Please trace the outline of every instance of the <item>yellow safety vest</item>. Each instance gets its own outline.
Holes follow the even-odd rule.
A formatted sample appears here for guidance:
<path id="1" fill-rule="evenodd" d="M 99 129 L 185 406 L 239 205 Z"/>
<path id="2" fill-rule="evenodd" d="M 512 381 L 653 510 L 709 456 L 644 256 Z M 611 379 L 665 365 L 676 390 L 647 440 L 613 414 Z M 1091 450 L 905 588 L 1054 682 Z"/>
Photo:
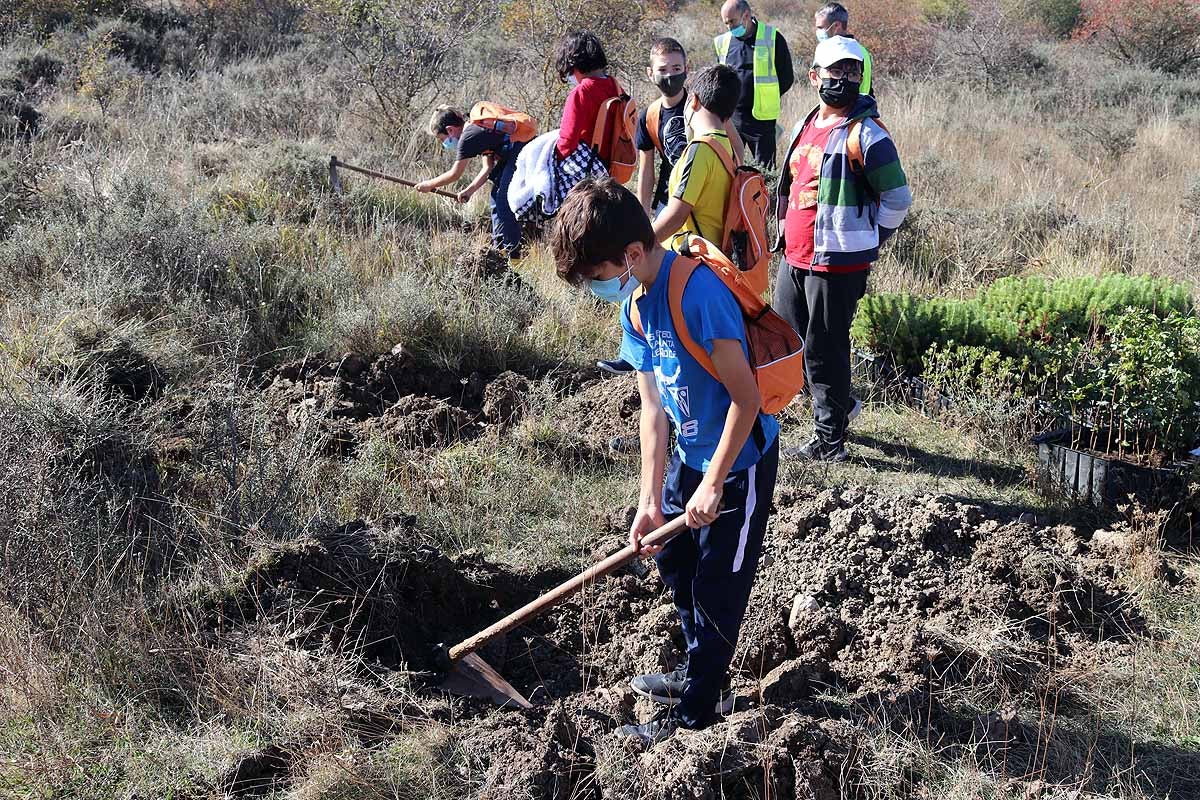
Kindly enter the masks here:
<path id="1" fill-rule="evenodd" d="M 754 91 L 752 114 L 755 119 L 766 121 L 779 119 L 781 109 L 781 103 L 779 83 L 776 71 L 776 29 L 772 26 L 758 22 L 754 47 L 753 65 Z M 727 32 L 714 38 L 714 44 L 719 63 L 726 63 L 732 39 L 732 33 Z"/>
<path id="2" fill-rule="evenodd" d="M 872 58 L 868 50 L 860 44 L 864 54 L 863 75 L 860 87 L 860 94 L 865 95 L 869 94 L 871 90 L 872 70 Z"/>

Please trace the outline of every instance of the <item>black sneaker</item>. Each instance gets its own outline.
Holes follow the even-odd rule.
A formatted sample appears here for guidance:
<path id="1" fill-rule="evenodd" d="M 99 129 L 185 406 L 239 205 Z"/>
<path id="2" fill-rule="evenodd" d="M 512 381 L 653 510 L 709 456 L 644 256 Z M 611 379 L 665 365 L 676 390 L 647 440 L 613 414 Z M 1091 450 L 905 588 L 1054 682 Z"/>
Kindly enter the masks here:
<path id="1" fill-rule="evenodd" d="M 601 370 L 610 374 L 619 375 L 628 373 L 634 371 L 634 367 L 623 359 L 607 360 L 596 361 L 596 366 Z"/>
<path id="2" fill-rule="evenodd" d="M 828 443 L 819 436 L 814 436 L 809 442 L 799 448 L 789 448 L 783 452 L 786 457 L 797 458 L 803 460 L 829 462 L 845 462 L 848 456 L 845 449 L 844 442 Z"/>
<path id="3" fill-rule="evenodd" d="M 668 738 L 676 732 L 680 726 L 677 718 L 672 713 L 666 713 L 645 723 L 620 726 L 616 732 L 618 736 L 639 740 L 645 747 L 650 747 Z"/>
<path id="4" fill-rule="evenodd" d="M 680 702 L 686 681 L 686 670 L 678 669 L 668 673 L 657 673 L 638 676 L 629 681 L 634 692 L 656 703 L 666 706 L 675 706 Z M 719 714 L 729 714 L 734 708 L 737 696 L 728 689 L 723 689 L 715 707 L 715 712 Z"/>

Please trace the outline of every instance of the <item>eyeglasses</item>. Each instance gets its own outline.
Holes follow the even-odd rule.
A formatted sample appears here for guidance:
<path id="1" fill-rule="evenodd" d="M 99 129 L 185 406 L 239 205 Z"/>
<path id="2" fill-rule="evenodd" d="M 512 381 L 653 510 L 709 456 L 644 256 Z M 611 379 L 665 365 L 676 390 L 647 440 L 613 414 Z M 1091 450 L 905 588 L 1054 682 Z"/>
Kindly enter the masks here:
<path id="1" fill-rule="evenodd" d="M 863 76 L 863 72 L 861 67 L 855 68 L 846 68 L 831 67 L 824 68 L 824 72 L 831 78 L 836 80 L 841 79 L 860 80 Z"/>

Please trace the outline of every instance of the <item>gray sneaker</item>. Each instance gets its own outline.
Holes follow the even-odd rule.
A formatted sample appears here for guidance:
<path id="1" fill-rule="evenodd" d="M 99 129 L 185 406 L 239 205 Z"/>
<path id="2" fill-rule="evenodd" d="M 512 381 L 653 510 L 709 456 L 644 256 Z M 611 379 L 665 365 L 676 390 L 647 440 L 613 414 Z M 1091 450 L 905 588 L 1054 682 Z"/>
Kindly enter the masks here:
<path id="1" fill-rule="evenodd" d="M 678 669 L 668 673 L 656 673 L 638 676 L 629 681 L 634 692 L 656 703 L 666 706 L 675 706 L 681 701 L 686 679 L 686 670 Z M 723 689 L 715 708 L 717 714 L 728 714 L 733 710 L 736 700 L 736 695 L 728 689 Z"/>
<path id="2" fill-rule="evenodd" d="M 618 736 L 638 739 L 648 748 L 672 736 L 679 727 L 679 723 L 672 713 L 666 713 L 645 723 L 620 726 L 616 732 Z"/>

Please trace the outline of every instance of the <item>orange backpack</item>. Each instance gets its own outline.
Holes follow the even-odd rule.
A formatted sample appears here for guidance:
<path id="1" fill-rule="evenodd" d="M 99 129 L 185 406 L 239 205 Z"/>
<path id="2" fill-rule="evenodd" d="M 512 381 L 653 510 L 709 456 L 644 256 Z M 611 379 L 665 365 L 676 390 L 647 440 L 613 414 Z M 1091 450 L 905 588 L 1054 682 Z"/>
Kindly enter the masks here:
<path id="1" fill-rule="evenodd" d="M 728 198 L 720 245 L 720 249 L 744 274 L 750 286 L 760 295 L 766 292 L 769 282 L 769 268 L 771 253 L 767 232 L 769 193 L 763 174 L 757 168 L 735 163 L 732 157 L 715 137 L 703 136 L 693 141 L 706 143 L 717 155 L 732 179 Z"/>
<path id="2" fill-rule="evenodd" d="M 469 114 L 469 122 L 483 128 L 506 134 L 512 142 L 525 143 L 530 141 L 537 136 L 537 123 L 531 116 L 488 101 L 482 101 L 473 106 Z"/>
<path id="3" fill-rule="evenodd" d="M 714 364 L 705 349 L 693 339 L 688 330 L 682 308 L 684 290 L 695 269 L 702 263 L 709 267 L 731 291 L 741 308 L 746 328 L 751 366 L 760 392 L 762 412 L 775 415 L 788 405 L 804 386 L 803 341 L 799 335 L 762 297 L 748 282 L 746 273 L 741 270 L 711 243 L 701 237 L 692 235 L 684 243 L 684 252 L 676 258 L 669 271 L 668 294 L 672 322 L 677 340 L 710 375 L 719 380 Z M 644 335 L 636 302 L 630 304 L 631 323 L 638 333 Z"/>
<path id="4" fill-rule="evenodd" d="M 622 184 L 628 182 L 634 174 L 637 161 L 637 150 L 634 142 L 637 123 L 637 109 L 634 100 L 617 85 L 618 95 L 604 101 L 599 110 L 594 124 L 591 146 L 614 180 Z"/>

